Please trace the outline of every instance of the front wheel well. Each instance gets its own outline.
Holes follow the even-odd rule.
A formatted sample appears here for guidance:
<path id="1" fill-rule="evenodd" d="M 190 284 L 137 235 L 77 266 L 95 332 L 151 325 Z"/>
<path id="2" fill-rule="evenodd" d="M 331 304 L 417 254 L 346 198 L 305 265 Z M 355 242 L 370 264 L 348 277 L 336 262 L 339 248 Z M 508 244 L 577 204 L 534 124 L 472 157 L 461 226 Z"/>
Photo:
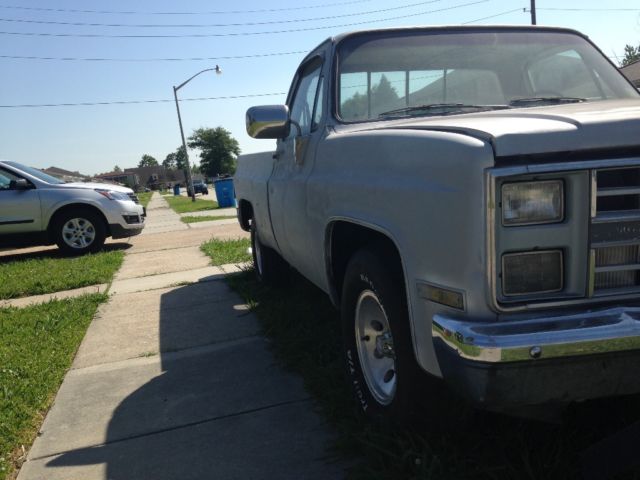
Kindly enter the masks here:
<path id="1" fill-rule="evenodd" d="M 54 243 L 55 235 L 53 229 L 58 219 L 67 212 L 77 209 L 89 210 L 97 214 L 103 221 L 107 236 L 111 236 L 110 226 L 106 218 L 101 210 L 91 205 L 78 203 L 69 204 L 62 207 L 57 210 L 51 215 L 47 229 L 49 240 Z"/>
<path id="2" fill-rule="evenodd" d="M 253 207 L 251 203 L 247 200 L 241 199 L 238 203 L 238 218 L 241 228 L 246 231 L 250 231 L 251 227 L 251 221 L 254 215 L 253 211 Z"/>
<path id="3" fill-rule="evenodd" d="M 340 305 L 344 278 L 349 260 L 358 251 L 367 246 L 375 246 L 376 250 L 384 254 L 384 263 L 399 274 L 399 278 L 404 278 L 402 260 L 398 249 L 392 239 L 385 234 L 369 227 L 345 221 L 336 221 L 331 224 L 327 230 L 325 259 L 330 288 L 331 299 L 336 306 Z"/>

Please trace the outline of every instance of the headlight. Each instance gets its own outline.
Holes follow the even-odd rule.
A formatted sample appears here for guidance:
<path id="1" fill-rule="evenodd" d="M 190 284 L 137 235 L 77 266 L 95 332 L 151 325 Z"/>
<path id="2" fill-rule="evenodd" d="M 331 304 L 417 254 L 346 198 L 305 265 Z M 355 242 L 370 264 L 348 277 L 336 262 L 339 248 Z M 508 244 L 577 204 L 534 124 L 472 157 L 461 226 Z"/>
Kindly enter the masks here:
<path id="1" fill-rule="evenodd" d="M 560 291 L 563 287 L 563 256 L 560 250 L 539 251 L 505 254 L 502 258 L 502 278 L 503 294 L 506 296 L 547 293 Z"/>
<path id="2" fill-rule="evenodd" d="M 109 190 L 101 189 L 95 189 L 96 192 L 111 200 L 113 200 L 130 201 L 131 199 L 126 193 Z"/>
<path id="3" fill-rule="evenodd" d="M 502 185 L 502 217 L 504 226 L 540 224 L 560 222 L 564 219 L 564 200 L 563 183 L 560 179 L 551 181 L 507 183 Z"/>

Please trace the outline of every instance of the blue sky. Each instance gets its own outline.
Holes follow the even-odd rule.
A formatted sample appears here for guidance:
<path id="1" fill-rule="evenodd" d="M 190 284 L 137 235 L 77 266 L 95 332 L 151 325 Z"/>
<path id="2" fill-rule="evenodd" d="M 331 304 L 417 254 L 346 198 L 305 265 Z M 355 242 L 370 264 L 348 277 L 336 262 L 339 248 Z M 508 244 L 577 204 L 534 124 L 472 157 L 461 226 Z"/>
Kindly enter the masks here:
<path id="1" fill-rule="evenodd" d="M 349 30 L 393 26 L 459 24 L 497 15 L 476 24 L 530 24 L 529 0 L 341 0 L 219 1 L 115 0 L 0 0 L 0 157 L 39 167 L 54 166 L 93 174 L 136 165 L 143 154 L 150 154 L 160 161 L 180 144 L 175 106 L 172 102 L 136 104 L 25 108 L 5 108 L 12 105 L 153 100 L 172 100 L 172 88 L 198 71 L 219 64 L 224 75 L 203 74 L 180 90 L 180 98 L 227 97 L 266 94 L 276 94 L 260 97 L 181 102 L 181 108 L 186 134 L 196 128 L 222 126 L 232 132 L 245 154 L 273 148 L 272 142 L 253 140 L 244 131 L 244 113 L 250 105 L 283 103 L 293 73 L 304 53 L 329 36 Z M 610 57 L 622 56 L 625 44 L 640 45 L 640 3 L 626 0 L 537 0 L 538 24 L 570 27 L 584 32 Z M 5 57 L 107 58 L 119 61 L 40 60 Z M 118 38 L 114 35 L 211 35 L 206 37 Z M 160 58 L 195 58 L 215 58 L 211 60 L 149 61 Z M 41 34 L 104 35 L 108 37 L 54 36 Z M 270 54 L 284 54 L 250 58 L 221 58 Z M 95 12 L 74 12 L 69 10 L 91 10 Z M 163 12 L 184 12 L 180 14 L 159 14 Z M 638 11 L 614 11 L 634 8 Z"/>

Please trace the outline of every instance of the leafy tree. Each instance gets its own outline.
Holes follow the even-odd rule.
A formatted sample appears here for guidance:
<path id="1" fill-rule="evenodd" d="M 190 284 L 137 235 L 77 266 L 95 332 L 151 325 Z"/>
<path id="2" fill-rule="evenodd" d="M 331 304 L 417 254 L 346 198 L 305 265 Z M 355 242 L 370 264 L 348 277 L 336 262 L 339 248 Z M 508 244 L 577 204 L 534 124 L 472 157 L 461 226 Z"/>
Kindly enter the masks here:
<path id="1" fill-rule="evenodd" d="M 625 45 L 624 50 L 624 57 L 621 63 L 621 67 L 624 67 L 628 65 L 636 62 L 640 60 L 640 46 L 635 47 L 630 45 Z"/>
<path id="2" fill-rule="evenodd" d="M 176 151 L 175 153 L 176 157 L 176 168 L 179 170 L 183 170 L 186 166 L 186 158 L 187 158 L 184 147 L 180 146 Z"/>
<path id="3" fill-rule="evenodd" d="M 144 154 L 141 159 L 138 165 L 138 169 L 139 168 L 150 166 L 158 166 L 158 163 L 156 159 L 150 155 Z"/>
<path id="4" fill-rule="evenodd" d="M 200 171 L 208 176 L 215 176 L 219 174 L 234 174 L 236 166 L 236 159 L 240 152 L 240 148 L 237 140 L 232 137 L 230 132 L 222 127 L 218 127 L 214 129 L 208 128 L 202 128 L 195 130 L 189 138 L 188 147 L 200 150 Z"/>
<path id="5" fill-rule="evenodd" d="M 117 165 L 115 165 L 113 169 L 113 172 L 118 172 L 118 173 L 122 172 L 122 169 Z"/>
<path id="6" fill-rule="evenodd" d="M 168 169 L 175 169 L 176 167 L 176 154 L 177 153 L 173 152 L 167 155 L 165 159 L 162 163 L 162 166 Z"/>

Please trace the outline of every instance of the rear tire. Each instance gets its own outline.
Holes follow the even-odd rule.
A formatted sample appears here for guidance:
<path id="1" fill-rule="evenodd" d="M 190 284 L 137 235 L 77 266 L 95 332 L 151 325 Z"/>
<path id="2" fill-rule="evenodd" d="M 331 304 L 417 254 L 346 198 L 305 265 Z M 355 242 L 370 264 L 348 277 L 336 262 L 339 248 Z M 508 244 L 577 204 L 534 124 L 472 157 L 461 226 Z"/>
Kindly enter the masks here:
<path id="1" fill-rule="evenodd" d="M 258 227 L 254 217 L 251 221 L 251 243 L 253 262 L 258 280 L 266 284 L 279 284 L 283 283 L 288 279 L 290 271 L 288 263 L 274 250 L 266 246 L 260 241 Z"/>
<path id="2" fill-rule="evenodd" d="M 81 255 L 96 252 L 100 250 L 104 244 L 106 237 L 106 226 L 102 217 L 94 211 L 84 208 L 75 208 L 64 212 L 55 218 L 53 225 L 53 235 L 56 243 L 62 252 L 68 255 Z"/>

